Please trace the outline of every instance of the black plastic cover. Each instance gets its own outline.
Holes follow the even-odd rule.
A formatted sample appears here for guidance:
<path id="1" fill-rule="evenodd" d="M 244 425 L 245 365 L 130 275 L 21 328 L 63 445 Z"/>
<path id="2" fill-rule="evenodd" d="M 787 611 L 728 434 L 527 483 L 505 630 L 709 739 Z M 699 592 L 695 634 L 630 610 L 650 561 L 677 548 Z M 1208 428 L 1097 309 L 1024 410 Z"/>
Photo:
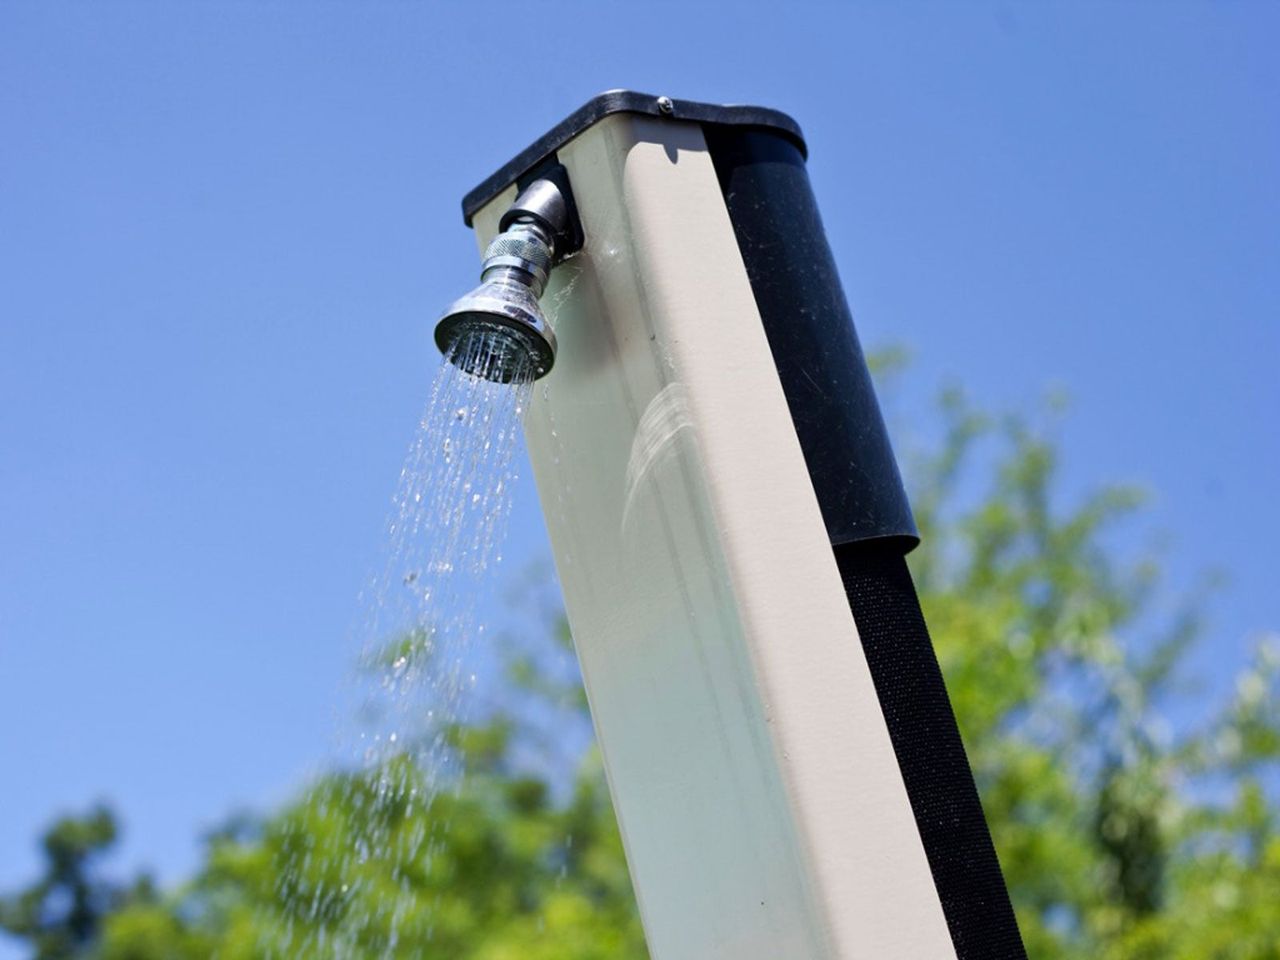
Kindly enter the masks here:
<path id="1" fill-rule="evenodd" d="M 895 538 L 904 554 L 918 543 L 918 534 L 867 367 L 808 178 L 804 155 L 789 138 L 753 128 L 709 127 L 704 132 L 807 465 L 832 545 L 878 538 Z"/>
<path id="2" fill-rule="evenodd" d="M 612 90 L 596 96 L 553 127 L 465 196 L 462 203 L 464 221 L 469 227 L 476 213 L 511 185 L 528 181 L 527 174 L 553 157 L 559 148 L 610 114 L 629 113 L 697 122 L 701 124 L 768 129 L 792 142 L 804 157 L 807 149 L 799 125 L 788 115 L 772 109 L 746 105 L 721 105 L 663 97 L 629 90 Z"/>

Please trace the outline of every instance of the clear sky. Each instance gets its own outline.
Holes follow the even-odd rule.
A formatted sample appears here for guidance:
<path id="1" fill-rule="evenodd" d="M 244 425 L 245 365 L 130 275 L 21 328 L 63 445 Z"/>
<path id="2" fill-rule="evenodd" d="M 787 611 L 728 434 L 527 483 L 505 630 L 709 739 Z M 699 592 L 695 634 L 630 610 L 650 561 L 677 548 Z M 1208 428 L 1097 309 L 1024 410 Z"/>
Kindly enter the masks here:
<path id="1" fill-rule="evenodd" d="M 1029 408 L 1053 385 L 1069 389 L 1075 407 L 1061 430 L 1068 496 L 1109 480 L 1139 481 L 1157 494 L 1143 530 L 1169 536 L 1175 592 L 1208 567 L 1230 577 L 1211 607 L 1212 640 L 1195 661 L 1210 697 L 1227 685 L 1253 631 L 1278 627 L 1280 335 L 1280 8 L 1273 4 L 705 5 L 336 3 L 4 3 L 0 14 L 0 890 L 35 871 L 37 831 L 55 812 L 110 798 L 126 820 L 123 865 L 150 864 L 171 881 L 195 864 L 200 833 L 237 808 L 268 809 L 294 792 L 331 745 L 338 691 L 356 651 L 348 632 L 404 451 L 436 363 L 429 331 L 440 307 L 474 282 L 478 254 L 458 212 L 461 194 L 590 95 L 614 87 L 786 109 L 807 131 L 814 185 L 864 342 L 914 349 L 899 408 L 908 431 L 942 381 L 961 381 L 983 405 Z M 532 489 L 518 491 L 509 567 L 546 557 L 547 548 Z"/>

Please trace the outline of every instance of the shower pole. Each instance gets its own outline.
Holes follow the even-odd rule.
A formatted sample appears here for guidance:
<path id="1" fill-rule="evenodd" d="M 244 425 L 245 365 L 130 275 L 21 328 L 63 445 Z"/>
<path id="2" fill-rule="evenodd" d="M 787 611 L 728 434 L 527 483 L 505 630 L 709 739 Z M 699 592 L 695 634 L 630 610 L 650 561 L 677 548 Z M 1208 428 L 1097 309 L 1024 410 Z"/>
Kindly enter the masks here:
<path id="1" fill-rule="evenodd" d="M 516 218 L 503 216 L 556 185 L 571 214 L 557 227 L 581 249 L 561 247 L 541 298 L 555 359 L 536 387 L 524 424 L 529 452 L 651 955 L 657 960 L 1024 958 L 1021 941 L 963 748 L 904 557 L 919 539 L 805 170 L 806 146 L 796 122 L 773 110 L 712 105 L 616 90 L 591 100 L 469 194 L 462 205 L 483 249 Z"/>

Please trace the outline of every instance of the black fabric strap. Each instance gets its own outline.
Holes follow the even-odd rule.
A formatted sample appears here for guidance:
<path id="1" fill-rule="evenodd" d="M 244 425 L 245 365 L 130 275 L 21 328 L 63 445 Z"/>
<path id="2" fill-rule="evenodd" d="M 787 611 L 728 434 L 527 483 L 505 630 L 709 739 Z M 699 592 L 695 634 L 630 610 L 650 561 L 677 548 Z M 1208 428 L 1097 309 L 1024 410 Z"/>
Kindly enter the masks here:
<path id="1" fill-rule="evenodd" d="M 956 722 L 908 568 L 899 546 L 891 542 L 870 540 L 835 547 L 836 558 L 948 926 L 959 960 L 1026 960 L 1026 955 Z"/>

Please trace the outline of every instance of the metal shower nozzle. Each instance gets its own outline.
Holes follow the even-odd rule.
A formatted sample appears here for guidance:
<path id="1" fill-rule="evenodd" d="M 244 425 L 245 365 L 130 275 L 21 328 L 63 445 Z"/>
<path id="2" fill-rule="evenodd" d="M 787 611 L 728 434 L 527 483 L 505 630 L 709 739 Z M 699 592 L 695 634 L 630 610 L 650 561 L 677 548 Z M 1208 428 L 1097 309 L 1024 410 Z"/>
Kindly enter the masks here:
<path id="1" fill-rule="evenodd" d="M 562 259 L 571 220 L 570 208 L 559 186 L 548 179 L 538 179 L 522 192 L 501 220 L 502 232 L 486 247 L 479 286 L 449 306 L 435 328 L 435 341 L 444 355 L 471 374 L 507 383 L 526 369 L 535 380 L 550 371 L 556 356 L 556 338 L 538 302 L 553 267 Z M 469 334 L 485 334 L 486 349 L 478 353 L 463 348 Z"/>

